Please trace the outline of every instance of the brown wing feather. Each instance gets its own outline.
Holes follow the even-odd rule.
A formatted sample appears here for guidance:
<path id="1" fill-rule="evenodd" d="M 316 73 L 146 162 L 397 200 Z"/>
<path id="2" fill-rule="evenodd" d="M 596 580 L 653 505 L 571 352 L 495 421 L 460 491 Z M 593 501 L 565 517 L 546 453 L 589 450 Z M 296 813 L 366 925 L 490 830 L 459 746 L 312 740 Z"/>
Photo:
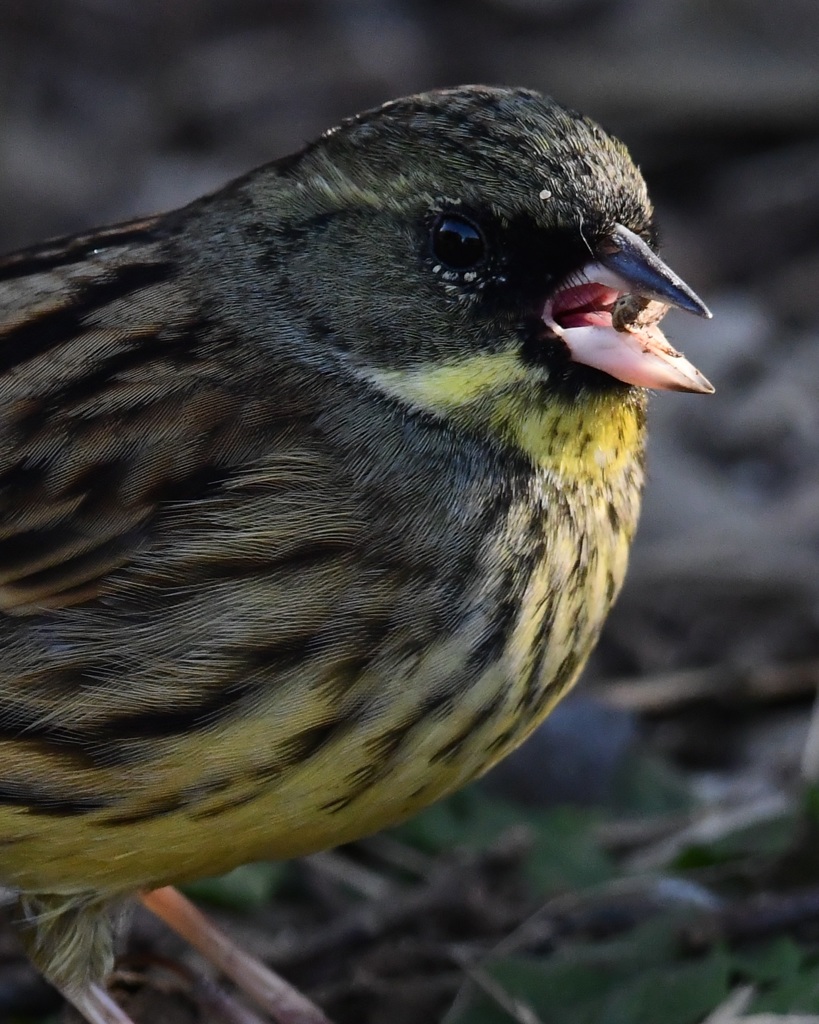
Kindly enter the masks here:
<path id="1" fill-rule="evenodd" d="M 184 735 L 247 714 L 281 690 L 284 708 L 301 720 L 305 671 L 316 687 L 353 681 L 393 611 L 396 595 L 380 565 L 366 565 L 372 543 L 362 504 L 328 432 L 317 427 L 318 410 L 339 406 L 334 382 L 305 375 L 229 318 L 230 310 L 206 310 L 208 298 L 192 299 L 190 237 L 175 238 L 175 225 L 162 219 L 14 256 L 0 265 L 0 603 L 0 647 L 0 744 L 6 769 L 0 781 L 0 804 L 89 809 L 106 802 L 102 789 L 126 804 L 135 782 L 153 787 L 152 776 L 97 771 L 115 761 L 151 762 L 161 749 L 176 750 Z M 219 756 L 242 759 L 232 746 Z"/>
<path id="2" fill-rule="evenodd" d="M 188 303 L 167 250 L 165 221 L 157 218 L 30 250 L 0 262 L 0 535 L 0 609 L 17 615 L 70 605 L 99 594 L 108 575 L 131 556 L 161 502 L 194 496 L 240 461 L 253 448 L 255 404 L 243 396 L 218 356 L 226 344 Z"/>

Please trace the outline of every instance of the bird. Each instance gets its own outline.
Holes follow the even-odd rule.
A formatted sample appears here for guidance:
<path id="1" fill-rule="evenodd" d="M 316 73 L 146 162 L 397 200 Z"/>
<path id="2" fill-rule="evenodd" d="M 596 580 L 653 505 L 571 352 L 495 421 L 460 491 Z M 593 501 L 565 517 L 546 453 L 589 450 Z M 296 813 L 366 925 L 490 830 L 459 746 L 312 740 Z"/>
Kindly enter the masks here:
<path id="1" fill-rule="evenodd" d="M 586 117 L 531 89 L 473 85 L 418 93 L 352 116 L 303 147 L 180 209 L 34 246 L 0 259 L 0 883 L 15 895 L 16 919 L 28 952 L 45 977 L 94 1024 L 128 1021 L 103 986 L 113 962 L 112 910 L 134 895 L 212 953 L 223 941 L 173 886 L 254 860 L 291 858 L 348 842 L 395 823 L 476 778 L 523 741 L 576 682 L 623 582 L 643 489 L 647 393 L 652 389 L 711 393 L 711 384 L 666 338 L 658 323 L 669 306 L 708 318 L 707 306 L 658 256 L 655 217 L 643 178 L 624 145 Z M 279 1020 L 327 1021 L 320 1009 L 290 1002 L 267 974 L 255 994 Z M 260 978 L 264 968 L 247 959 L 238 974 Z"/>

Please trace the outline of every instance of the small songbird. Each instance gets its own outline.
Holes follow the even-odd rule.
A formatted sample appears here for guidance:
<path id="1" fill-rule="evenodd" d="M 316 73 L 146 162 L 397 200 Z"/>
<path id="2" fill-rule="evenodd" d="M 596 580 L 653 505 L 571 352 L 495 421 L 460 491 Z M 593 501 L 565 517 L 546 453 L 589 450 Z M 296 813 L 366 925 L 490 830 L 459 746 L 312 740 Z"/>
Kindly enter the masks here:
<path id="1" fill-rule="evenodd" d="M 34 962 L 91 1022 L 127 1020 L 100 984 L 112 965 L 111 907 L 134 894 L 217 959 L 281 1020 L 324 1020 L 249 958 L 218 956 L 226 944 L 169 885 L 263 858 L 287 858 L 344 843 L 404 818 L 481 774 L 523 740 L 575 682 L 623 581 L 643 484 L 645 388 L 711 392 L 707 380 L 666 341 L 657 323 L 669 305 L 708 317 L 704 303 L 658 258 L 646 185 L 623 145 L 586 118 L 524 89 L 464 87 L 410 96 L 349 119 L 297 153 L 261 168 L 178 211 L 34 247 L 0 260 L 0 881 L 17 895 L 15 916 Z"/>

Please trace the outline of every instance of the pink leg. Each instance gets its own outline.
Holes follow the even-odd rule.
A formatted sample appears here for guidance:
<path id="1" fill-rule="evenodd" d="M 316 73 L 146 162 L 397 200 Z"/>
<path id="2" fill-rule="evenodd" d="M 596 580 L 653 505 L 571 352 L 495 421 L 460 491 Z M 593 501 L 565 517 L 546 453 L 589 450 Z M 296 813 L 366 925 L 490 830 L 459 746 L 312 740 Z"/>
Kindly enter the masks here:
<path id="1" fill-rule="evenodd" d="M 280 1024 L 332 1024 L 319 1008 L 260 961 L 242 950 L 219 929 L 186 898 L 173 887 L 165 887 L 141 894 L 140 898 L 143 904 L 199 952 Z M 130 1024 L 127 1018 L 99 1018 L 99 1024 Z"/>
<path id="2" fill-rule="evenodd" d="M 78 994 L 63 992 L 65 997 L 85 1018 L 91 1024 L 134 1024 L 131 1019 L 108 994 L 100 985 L 92 985 Z"/>

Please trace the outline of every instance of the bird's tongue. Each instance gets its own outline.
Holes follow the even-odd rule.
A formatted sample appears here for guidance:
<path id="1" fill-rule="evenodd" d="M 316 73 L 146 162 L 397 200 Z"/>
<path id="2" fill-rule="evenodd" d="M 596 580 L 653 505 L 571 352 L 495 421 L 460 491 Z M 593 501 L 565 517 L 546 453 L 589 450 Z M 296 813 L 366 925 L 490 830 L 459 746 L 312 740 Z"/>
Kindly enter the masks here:
<path id="1" fill-rule="evenodd" d="M 631 323 L 628 317 L 615 316 L 616 326 L 613 317 L 615 303 L 625 295 L 623 291 L 604 283 L 589 281 L 559 289 L 544 309 L 543 320 L 565 342 L 573 361 L 596 368 L 623 382 L 650 388 L 708 393 L 714 389 L 704 376 L 681 354 L 671 347 L 658 325 L 667 308 L 659 303 L 651 303 L 656 308 L 652 317 L 635 317 Z"/>
<path id="2" fill-rule="evenodd" d="M 592 326 L 612 327 L 611 308 L 621 293 L 615 289 L 596 283 L 587 283 L 563 289 L 556 294 L 551 304 L 551 317 L 565 329 Z"/>

